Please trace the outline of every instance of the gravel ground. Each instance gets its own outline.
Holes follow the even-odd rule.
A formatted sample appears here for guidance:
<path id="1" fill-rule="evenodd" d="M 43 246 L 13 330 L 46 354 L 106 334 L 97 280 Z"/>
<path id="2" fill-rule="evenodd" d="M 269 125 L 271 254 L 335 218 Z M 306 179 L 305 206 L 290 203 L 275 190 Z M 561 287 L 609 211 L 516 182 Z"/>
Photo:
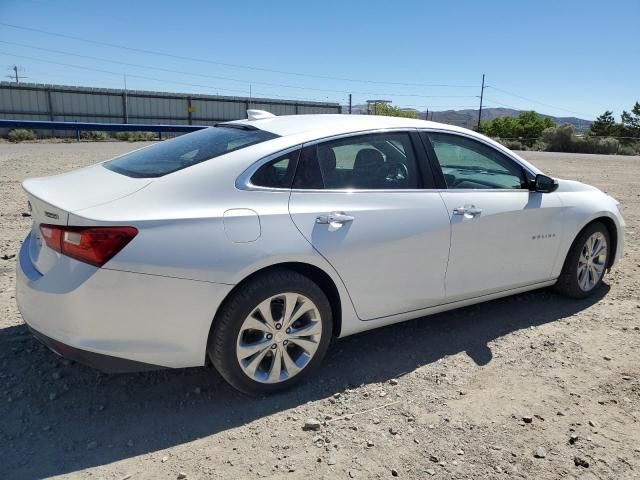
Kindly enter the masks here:
<path id="1" fill-rule="evenodd" d="M 567 300 L 548 291 L 532 292 L 389 327 L 334 342 L 318 378 L 286 394 L 260 399 L 245 398 L 223 383 L 212 368 L 200 368 L 139 374 L 106 375 L 56 357 L 35 341 L 26 330 L 15 305 L 15 258 L 0 259 L 0 475 L 4 478 L 37 478 L 57 476 L 112 479 L 201 478 L 421 478 L 463 479 L 516 478 L 553 479 L 561 478 L 608 479 L 638 478 L 640 470 L 640 237 L 640 157 L 627 157 L 523 152 L 524 156 L 549 173 L 594 184 L 622 201 L 628 226 L 625 255 L 595 297 L 584 301 Z M 0 258 L 15 255 L 31 221 L 23 217 L 26 201 L 19 182 L 28 177 L 58 173 L 122 153 L 141 144 L 114 143 L 0 144 Z M 319 420 L 318 431 L 302 429 L 309 418 Z"/>

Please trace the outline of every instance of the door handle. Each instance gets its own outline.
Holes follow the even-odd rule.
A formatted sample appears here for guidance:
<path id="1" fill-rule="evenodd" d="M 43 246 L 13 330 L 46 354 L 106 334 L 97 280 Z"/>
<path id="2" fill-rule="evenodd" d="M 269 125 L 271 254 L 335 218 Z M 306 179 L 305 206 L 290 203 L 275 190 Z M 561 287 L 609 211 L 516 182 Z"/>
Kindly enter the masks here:
<path id="1" fill-rule="evenodd" d="M 482 209 L 478 208 L 474 205 L 466 205 L 463 207 L 458 207 L 453 209 L 453 215 L 463 215 L 469 217 L 474 217 L 479 215 L 482 213 Z"/>
<path id="2" fill-rule="evenodd" d="M 354 216 L 346 214 L 343 212 L 333 212 L 327 215 L 321 215 L 316 218 L 316 224 L 334 224 L 341 225 L 348 222 L 352 222 L 355 218 Z"/>

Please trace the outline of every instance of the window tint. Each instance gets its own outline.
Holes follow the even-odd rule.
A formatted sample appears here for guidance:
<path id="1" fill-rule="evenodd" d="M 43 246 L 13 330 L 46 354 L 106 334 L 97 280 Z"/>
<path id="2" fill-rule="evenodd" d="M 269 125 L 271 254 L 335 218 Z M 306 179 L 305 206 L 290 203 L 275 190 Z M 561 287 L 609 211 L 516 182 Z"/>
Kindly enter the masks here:
<path id="1" fill-rule="evenodd" d="M 523 168 L 495 149 L 480 142 L 457 135 L 428 132 L 428 134 L 440 165 L 448 188 L 457 189 L 516 189 L 525 188 L 526 182 Z"/>
<path id="2" fill-rule="evenodd" d="M 164 141 L 144 149 L 126 154 L 104 164 L 107 169 L 132 177 L 142 178 L 159 177 L 239 149 L 277 137 L 277 135 L 264 131 L 255 129 L 251 130 L 224 126 L 217 126 L 186 134 L 171 140 Z"/>
<path id="3" fill-rule="evenodd" d="M 251 185 L 273 188 L 291 188 L 292 183 L 300 150 L 296 150 L 288 153 L 268 162 L 263 165 L 255 172 L 251 178 Z"/>
<path id="4" fill-rule="evenodd" d="M 413 189 L 421 187 L 421 180 L 411 139 L 407 133 L 388 133 L 357 136 L 322 143 L 304 148 L 301 154 L 293 188 L 316 189 Z"/>

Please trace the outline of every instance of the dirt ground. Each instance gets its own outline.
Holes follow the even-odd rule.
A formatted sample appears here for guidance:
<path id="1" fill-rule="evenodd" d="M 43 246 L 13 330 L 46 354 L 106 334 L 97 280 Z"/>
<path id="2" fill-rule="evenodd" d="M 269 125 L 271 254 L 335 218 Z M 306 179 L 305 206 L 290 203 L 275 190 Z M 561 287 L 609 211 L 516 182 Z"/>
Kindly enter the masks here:
<path id="1" fill-rule="evenodd" d="M 5 478 L 37 478 L 59 476 L 75 478 L 136 479 L 216 478 L 359 479 L 377 478 L 446 479 L 532 478 L 626 479 L 640 476 L 640 157 L 559 154 L 522 152 L 524 156 L 550 174 L 594 184 L 622 202 L 628 226 L 624 256 L 595 297 L 584 301 L 567 300 L 545 289 L 400 324 L 336 341 L 316 379 L 288 393 L 261 399 L 246 398 L 228 387 L 211 368 L 199 368 L 138 374 L 106 375 L 61 359 L 38 344 L 27 331 L 15 306 L 15 258 L 0 259 L 0 477 Z M 142 145 L 122 143 L 0 144 L 0 258 L 15 255 L 30 225 L 20 181 L 26 178 L 66 171 Z M 304 422 L 311 417 L 324 422 L 319 431 L 303 431 Z"/>

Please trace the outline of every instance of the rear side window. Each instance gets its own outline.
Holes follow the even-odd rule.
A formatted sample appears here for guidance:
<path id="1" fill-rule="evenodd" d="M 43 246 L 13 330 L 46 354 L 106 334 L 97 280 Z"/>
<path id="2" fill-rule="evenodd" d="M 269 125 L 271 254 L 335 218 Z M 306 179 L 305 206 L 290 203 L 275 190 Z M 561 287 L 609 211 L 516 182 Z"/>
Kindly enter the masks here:
<path id="1" fill-rule="evenodd" d="M 392 132 L 349 137 L 305 147 L 301 154 L 293 188 L 306 189 L 412 189 L 421 188 L 422 183 L 413 146 L 409 134 Z"/>
<path id="2" fill-rule="evenodd" d="M 180 136 L 122 156 L 104 164 L 107 169 L 130 177 L 141 178 L 159 177 L 248 146 L 278 137 L 275 134 L 257 129 L 246 129 L 224 126 L 216 126 Z"/>
<path id="3" fill-rule="evenodd" d="M 251 178 L 251 184 L 256 186 L 274 188 L 291 188 L 300 150 L 298 149 L 281 156 L 264 164 L 255 172 Z"/>

